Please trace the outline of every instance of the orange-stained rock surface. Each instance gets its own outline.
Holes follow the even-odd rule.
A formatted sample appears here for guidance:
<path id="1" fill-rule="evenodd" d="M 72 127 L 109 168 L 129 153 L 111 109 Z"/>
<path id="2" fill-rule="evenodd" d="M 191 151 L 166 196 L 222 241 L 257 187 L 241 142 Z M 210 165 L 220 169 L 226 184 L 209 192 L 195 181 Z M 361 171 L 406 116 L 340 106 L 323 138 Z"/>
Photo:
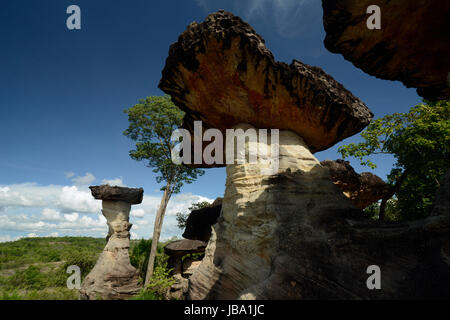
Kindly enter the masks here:
<path id="1" fill-rule="evenodd" d="M 418 94 L 427 99 L 434 100 L 450 99 L 450 1 L 386 0 L 322 0 L 324 12 L 323 20 L 326 33 L 325 46 L 330 52 L 342 54 L 346 60 L 350 61 L 357 67 L 369 74 L 382 79 L 402 81 L 405 86 L 417 88 Z M 365 12 L 370 5 L 378 5 L 381 10 L 381 30 L 369 30 L 365 24 L 370 15 Z"/>
<path id="2" fill-rule="evenodd" d="M 321 165 L 327 167 L 330 172 L 331 179 L 335 185 L 339 187 L 343 193 L 352 203 L 356 208 L 363 209 L 375 202 L 383 198 L 389 191 L 389 185 L 379 177 L 369 172 L 364 172 L 360 174 L 356 173 L 349 163 L 348 161 L 338 160 L 334 161 L 330 160 L 321 161 Z"/>
<path id="3" fill-rule="evenodd" d="M 202 120 L 205 127 L 211 127 L 223 130 L 231 128 L 240 123 L 247 123 L 259 128 L 270 128 L 291 130 L 301 136 L 313 152 L 327 149 L 339 141 L 360 132 L 370 121 L 373 115 L 363 102 L 353 95 L 320 68 L 310 66 L 294 60 L 290 65 L 280 62 L 276 62 L 271 52 L 267 49 L 263 40 L 250 25 L 228 12 L 220 11 L 208 16 L 203 23 L 192 23 L 180 36 L 177 42 L 171 46 L 159 86 L 165 92 L 171 95 L 175 104 L 187 112 L 189 123 L 193 120 Z"/>

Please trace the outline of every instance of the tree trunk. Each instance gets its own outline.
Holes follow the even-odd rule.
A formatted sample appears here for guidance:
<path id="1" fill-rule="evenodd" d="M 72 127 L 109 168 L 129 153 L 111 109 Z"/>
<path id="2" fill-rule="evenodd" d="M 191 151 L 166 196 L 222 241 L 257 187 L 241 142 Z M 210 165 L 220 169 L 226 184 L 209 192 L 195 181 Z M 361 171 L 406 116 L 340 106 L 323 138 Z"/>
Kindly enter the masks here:
<path id="1" fill-rule="evenodd" d="M 383 221 L 385 218 L 385 211 L 388 200 L 390 199 L 397 193 L 408 174 L 407 170 L 406 170 L 400 175 L 402 176 L 398 177 L 395 183 L 390 189 L 387 195 L 384 196 L 381 203 L 379 211 L 379 215 L 378 220 Z"/>
<path id="2" fill-rule="evenodd" d="M 145 280 L 145 287 L 149 282 L 153 274 L 154 265 L 157 249 L 157 247 L 159 240 L 163 223 L 163 220 L 167 205 L 171 195 L 170 184 L 168 183 L 165 190 L 158 209 L 155 219 L 152 243 L 148 264 Z"/>

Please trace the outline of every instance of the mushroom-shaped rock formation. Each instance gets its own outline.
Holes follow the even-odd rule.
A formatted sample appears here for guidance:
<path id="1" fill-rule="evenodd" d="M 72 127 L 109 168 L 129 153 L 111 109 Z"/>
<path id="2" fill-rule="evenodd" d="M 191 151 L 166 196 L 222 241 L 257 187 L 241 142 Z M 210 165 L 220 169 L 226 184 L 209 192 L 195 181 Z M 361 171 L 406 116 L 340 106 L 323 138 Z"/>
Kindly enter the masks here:
<path id="1" fill-rule="evenodd" d="M 205 127 L 215 128 L 224 131 L 242 123 L 249 123 L 257 128 L 290 130 L 300 135 L 312 152 L 326 149 L 338 142 L 361 131 L 370 121 L 373 115 L 367 107 L 340 84 L 318 67 L 312 67 L 295 60 L 289 65 L 276 61 L 271 53 L 265 46 L 264 40 L 258 35 L 250 25 L 228 12 L 220 11 L 208 16 L 202 24 L 192 23 L 188 28 L 171 47 L 159 86 L 165 92 L 170 94 L 174 103 L 186 112 L 185 124 L 189 128 L 194 120 L 202 120 Z"/>
<path id="2" fill-rule="evenodd" d="M 181 240 L 177 240 L 170 243 L 164 247 L 164 252 L 170 257 L 168 261 L 168 267 L 172 269 L 172 274 L 176 281 L 169 289 L 165 297 L 170 300 L 175 299 L 179 300 L 185 298 L 189 284 L 186 278 L 190 276 L 199 265 L 201 261 L 194 261 L 193 259 L 187 258 L 183 259 L 183 256 L 198 253 L 204 253 L 207 243 L 199 240 L 190 240 L 185 239 Z"/>
<path id="3" fill-rule="evenodd" d="M 450 99 L 450 93 L 450 1 L 374 0 L 322 0 L 324 12 L 323 20 L 326 33 L 325 46 L 331 52 L 341 54 L 364 72 L 382 79 L 402 81 L 405 86 L 417 88 L 417 93 L 427 99 L 433 100 Z M 370 5 L 377 5 L 381 12 L 381 29 L 368 29 L 367 24 L 370 14 L 365 13 Z"/>
<path id="4" fill-rule="evenodd" d="M 187 121 L 202 120 L 205 126 L 222 130 L 234 128 L 244 130 L 267 128 L 279 129 L 278 156 L 265 154 L 262 158 L 276 157 L 279 161 L 276 172 L 262 174 L 266 162 L 250 162 L 227 164 L 227 180 L 220 216 L 212 231 L 202 262 L 189 279 L 187 299 L 279 299 L 350 298 L 377 299 L 416 297 L 450 297 L 450 269 L 440 251 L 450 228 L 438 228 L 433 224 L 440 216 L 415 223 L 391 226 L 364 219 L 361 210 L 355 208 L 330 178 L 329 172 L 311 153 L 328 148 L 338 141 L 358 132 L 368 124 L 372 115 L 363 103 L 321 70 L 295 61 L 289 66 L 275 61 L 262 40 L 247 23 L 229 13 L 220 11 L 208 16 L 204 23 L 192 23 L 170 49 L 160 86 L 186 114 Z M 377 264 L 383 272 L 383 290 L 369 290 L 367 286 L 367 267 Z M 261 139 L 259 130 L 257 140 L 245 139 L 244 150 L 270 150 L 268 139 Z"/>
<path id="5" fill-rule="evenodd" d="M 194 210 L 190 213 L 186 221 L 186 227 L 182 236 L 187 239 L 205 241 L 203 242 L 208 242 L 210 238 L 211 234 L 211 226 L 215 224 L 219 218 L 222 207 L 222 198 L 217 198 L 212 204 L 206 207 L 200 209 Z"/>
<path id="6" fill-rule="evenodd" d="M 104 299 L 127 299 L 138 293 L 142 287 L 139 280 L 139 273 L 130 263 L 129 255 L 130 237 L 129 231 L 132 225 L 129 221 L 129 214 L 132 204 L 138 204 L 142 201 L 144 189 L 140 188 L 139 189 L 120 187 L 113 187 L 106 185 L 90 187 L 92 195 L 97 199 L 102 200 L 102 212 L 106 219 L 109 229 L 107 243 L 96 264 L 84 280 L 80 292 L 80 297 L 87 300 Z"/>
<path id="7" fill-rule="evenodd" d="M 338 186 L 347 198 L 349 198 L 355 207 L 362 209 L 379 200 L 389 193 L 389 185 L 379 177 L 369 172 L 364 172 L 360 174 L 356 173 L 349 163 L 350 162 L 339 159 L 335 161 L 329 160 L 322 161 L 321 164 L 329 169 L 331 178 L 334 184 Z"/>

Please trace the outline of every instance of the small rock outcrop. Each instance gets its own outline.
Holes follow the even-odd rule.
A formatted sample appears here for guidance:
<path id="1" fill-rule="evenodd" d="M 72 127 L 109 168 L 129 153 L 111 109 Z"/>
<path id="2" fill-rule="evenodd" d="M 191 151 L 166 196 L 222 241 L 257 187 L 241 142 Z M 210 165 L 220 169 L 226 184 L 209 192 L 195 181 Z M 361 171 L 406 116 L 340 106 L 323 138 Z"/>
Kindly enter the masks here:
<path id="1" fill-rule="evenodd" d="M 106 185 L 90 187 L 93 196 L 97 199 L 102 200 L 102 212 L 106 219 L 109 229 L 107 243 L 96 264 L 84 280 L 80 292 L 80 299 L 93 300 L 99 299 L 108 300 L 127 299 L 138 293 L 142 287 L 139 277 L 139 273 L 130 263 L 129 255 L 130 239 L 130 235 L 129 231 L 132 225 L 129 221 L 129 214 L 132 204 L 139 204 L 142 200 L 144 192 L 142 188 L 138 189 L 119 187 L 113 187 Z"/>
<path id="2" fill-rule="evenodd" d="M 335 161 L 331 160 L 326 160 L 321 162 L 321 165 L 328 168 L 330 173 L 331 178 L 334 184 L 337 185 L 347 198 L 349 198 L 353 205 L 359 209 L 363 209 L 375 202 L 383 198 L 389 191 L 389 185 L 383 181 L 380 177 L 368 172 L 364 172 L 360 174 L 356 173 L 349 163 L 350 162 L 339 159 Z"/>
<path id="3" fill-rule="evenodd" d="M 192 274 L 201 262 L 192 259 L 188 257 L 183 259 L 184 256 L 198 253 L 204 253 L 207 243 L 197 240 L 190 240 L 184 239 L 182 240 L 173 241 L 164 247 L 164 251 L 169 257 L 168 264 L 168 268 L 172 270 L 172 274 L 175 279 L 175 284 L 170 287 L 166 295 L 166 299 L 171 300 L 175 299 L 178 300 L 185 299 L 188 289 L 188 282 L 187 278 L 192 275 Z"/>
<path id="4" fill-rule="evenodd" d="M 212 204 L 204 208 L 193 210 L 188 217 L 186 222 L 186 226 L 184 232 L 182 236 L 187 239 L 203 241 L 207 243 L 209 241 L 211 234 L 211 226 L 215 224 L 220 215 L 222 207 L 222 198 L 217 198 Z"/>
<path id="5" fill-rule="evenodd" d="M 332 52 L 342 54 L 346 60 L 350 61 L 357 67 L 369 74 L 385 80 L 400 80 L 405 86 L 417 88 L 418 95 L 430 100 L 441 100 L 450 98 L 450 34 L 450 2 L 446 1 L 376 0 L 321 0 L 324 12 L 323 19 L 326 36 L 324 42 L 327 49 Z M 379 5 L 381 12 L 381 29 L 369 30 L 366 23 L 370 15 L 365 12 L 370 5 Z"/>

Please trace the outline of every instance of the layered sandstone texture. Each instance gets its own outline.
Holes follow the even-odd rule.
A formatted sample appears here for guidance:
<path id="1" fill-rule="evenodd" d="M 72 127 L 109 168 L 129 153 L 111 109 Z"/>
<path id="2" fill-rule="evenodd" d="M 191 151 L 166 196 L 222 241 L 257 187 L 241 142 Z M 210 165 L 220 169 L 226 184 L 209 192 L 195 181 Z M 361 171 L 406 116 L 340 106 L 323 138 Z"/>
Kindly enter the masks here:
<path id="1" fill-rule="evenodd" d="M 223 131 L 227 129 L 279 129 L 279 156 L 267 152 L 255 162 L 228 164 L 226 188 L 219 217 L 212 230 L 203 261 L 188 280 L 187 299 L 314 299 L 318 298 L 341 299 L 435 298 L 450 297 L 450 268 L 446 253 L 450 227 L 448 223 L 449 216 L 438 215 L 425 220 L 399 224 L 392 224 L 366 220 L 364 216 L 332 181 L 328 170 L 313 156 L 313 152 L 326 149 L 339 141 L 360 131 L 370 122 L 372 114 L 361 101 L 319 68 L 308 66 L 296 61 L 289 65 L 275 61 L 263 40 L 247 23 L 227 12 L 220 11 L 208 16 L 203 23 L 192 23 L 170 49 L 160 86 L 186 114 L 185 125 L 192 130 L 192 120 L 202 120 L 205 127 L 217 128 Z M 369 290 L 366 283 L 368 277 L 367 268 L 371 265 L 378 265 L 382 271 L 382 290 Z M 269 150 L 272 139 L 249 139 L 245 148 L 249 150 Z M 278 164 L 270 174 L 267 170 L 277 160 Z"/>
<path id="2" fill-rule="evenodd" d="M 165 92 L 171 95 L 173 102 L 186 112 L 185 126 L 191 130 L 193 120 L 202 120 L 204 127 L 216 128 L 223 131 L 241 123 L 246 123 L 258 128 L 291 130 L 303 138 L 310 150 L 314 152 L 326 149 L 338 142 L 361 131 L 370 121 L 373 115 L 363 102 L 353 95 L 320 68 L 310 66 L 294 60 L 290 65 L 276 61 L 263 40 L 250 25 L 228 12 L 220 11 L 208 16 L 203 23 L 192 22 L 171 47 L 169 53 L 159 86 Z"/>
<path id="3" fill-rule="evenodd" d="M 221 215 L 213 230 L 202 262 L 189 279 L 188 299 L 379 299 L 450 298 L 450 271 L 449 248 L 450 215 L 439 216 L 408 223 L 383 223 L 367 220 L 359 209 L 355 208 L 350 201 L 332 181 L 327 168 L 321 165 L 308 149 L 301 137 L 290 131 L 280 131 L 280 165 L 278 174 L 269 176 L 261 174 L 261 165 L 254 163 L 228 165 L 226 188 Z M 369 290 L 367 283 L 369 276 L 366 269 L 372 265 L 380 266 L 383 287 L 379 290 Z"/>
<path id="4" fill-rule="evenodd" d="M 450 1 L 374 0 L 322 0 L 324 13 L 323 20 L 326 36 L 324 43 L 329 51 L 342 54 L 346 60 L 350 61 L 357 67 L 369 74 L 382 79 L 402 81 L 405 86 L 417 88 L 417 93 L 427 99 L 433 100 L 450 99 L 450 93 Z M 366 23 L 370 15 L 365 12 L 370 5 L 378 5 L 381 10 L 381 29 L 368 30 Z"/>
<path id="5" fill-rule="evenodd" d="M 129 253 L 130 241 L 130 235 L 129 231 L 132 225 L 129 221 L 129 214 L 132 204 L 137 204 L 142 201 L 143 193 L 143 189 L 137 189 L 118 187 L 112 187 L 106 185 L 90 187 L 93 196 L 97 199 L 102 199 L 102 212 L 106 219 L 109 229 L 107 240 L 107 244 L 94 267 L 83 281 L 80 293 L 80 299 L 93 300 L 99 299 L 108 300 L 127 299 L 138 293 L 142 287 L 139 277 L 139 273 L 130 263 Z"/>
<path id="6" fill-rule="evenodd" d="M 321 162 L 321 164 L 329 169 L 331 178 L 334 184 L 338 186 L 347 198 L 349 198 L 355 207 L 362 209 L 379 200 L 389 193 L 389 185 L 379 177 L 369 172 L 364 172 L 360 174 L 356 173 L 352 166 L 346 161 L 338 159 L 339 160 L 326 160 Z"/>

